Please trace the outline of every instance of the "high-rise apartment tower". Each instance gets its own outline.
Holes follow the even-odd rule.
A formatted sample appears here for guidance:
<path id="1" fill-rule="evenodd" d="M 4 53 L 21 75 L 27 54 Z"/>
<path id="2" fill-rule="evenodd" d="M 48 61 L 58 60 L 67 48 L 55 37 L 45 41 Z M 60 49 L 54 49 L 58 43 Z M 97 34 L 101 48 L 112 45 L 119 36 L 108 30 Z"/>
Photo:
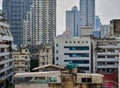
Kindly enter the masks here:
<path id="1" fill-rule="evenodd" d="M 47 44 L 52 44 L 54 41 L 54 39 L 56 35 L 56 0 L 33 0 L 33 4 L 31 6 L 30 10 L 27 14 L 27 20 L 24 21 L 24 33 L 25 33 L 23 37 L 24 37 L 23 40 L 24 40 L 24 44 L 29 44 L 27 43 L 32 44 L 40 43 Z"/>

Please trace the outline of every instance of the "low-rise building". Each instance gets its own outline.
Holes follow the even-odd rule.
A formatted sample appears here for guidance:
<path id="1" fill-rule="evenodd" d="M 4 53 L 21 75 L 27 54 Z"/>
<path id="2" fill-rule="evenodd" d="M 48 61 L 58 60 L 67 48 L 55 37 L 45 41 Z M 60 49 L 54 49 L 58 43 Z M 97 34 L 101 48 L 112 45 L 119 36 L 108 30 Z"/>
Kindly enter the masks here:
<path id="1" fill-rule="evenodd" d="M 13 52 L 14 60 L 14 69 L 15 73 L 28 72 L 30 72 L 30 53 L 28 49 L 29 48 L 24 47 L 22 47 L 16 51 Z"/>
<path id="2" fill-rule="evenodd" d="M 39 60 L 39 66 L 50 64 L 53 64 L 53 55 L 54 57 L 53 50 L 53 45 L 44 45 L 44 47 L 41 47 L 38 52 Z"/>
<path id="3" fill-rule="evenodd" d="M 71 75 L 70 73 L 66 73 L 59 71 L 50 71 L 46 72 L 37 72 L 25 73 L 21 73 L 15 74 L 14 79 L 15 77 L 15 88 L 34 88 L 32 87 L 37 88 L 102 88 L 103 79 L 103 75 L 99 74 L 88 74 L 76 73 L 75 76 Z"/>

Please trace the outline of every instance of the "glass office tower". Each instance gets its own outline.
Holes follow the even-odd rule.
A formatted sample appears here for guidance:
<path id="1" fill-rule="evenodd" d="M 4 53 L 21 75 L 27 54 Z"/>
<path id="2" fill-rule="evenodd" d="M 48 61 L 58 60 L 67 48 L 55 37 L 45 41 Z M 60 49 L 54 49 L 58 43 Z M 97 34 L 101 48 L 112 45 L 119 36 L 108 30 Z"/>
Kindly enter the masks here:
<path id="1" fill-rule="evenodd" d="M 94 30 L 94 26 L 95 22 L 94 24 L 95 16 L 95 0 L 80 0 L 80 10 L 81 22 L 81 26 L 91 26 Z"/>
<path id="2" fill-rule="evenodd" d="M 30 5 L 32 2 L 32 0 L 3 0 L 2 7 L 3 5 L 2 9 L 3 7 L 3 11 L 7 19 L 9 24 L 10 24 L 10 30 L 12 33 L 14 40 L 14 44 L 20 45 L 23 44 L 23 19 L 26 19 L 26 14 L 28 10 L 29 12 L 30 6 Z"/>

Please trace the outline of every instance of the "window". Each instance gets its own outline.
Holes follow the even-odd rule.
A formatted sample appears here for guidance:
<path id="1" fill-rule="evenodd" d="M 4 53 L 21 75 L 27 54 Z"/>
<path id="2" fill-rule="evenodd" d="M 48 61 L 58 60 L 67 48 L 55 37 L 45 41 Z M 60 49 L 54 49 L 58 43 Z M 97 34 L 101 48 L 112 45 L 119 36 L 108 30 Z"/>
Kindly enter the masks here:
<path id="1" fill-rule="evenodd" d="M 92 78 L 82 78 L 82 80 L 81 78 L 82 82 L 92 82 Z"/>
<path id="2" fill-rule="evenodd" d="M 102 55 L 98 56 L 98 58 L 105 58 L 105 56 L 100 56 Z"/>
<path id="3" fill-rule="evenodd" d="M 64 55 L 69 55 L 69 57 L 89 57 L 89 53 L 64 53 Z"/>
<path id="4" fill-rule="evenodd" d="M 64 62 L 72 62 L 74 64 L 89 64 L 89 60 L 64 60 Z"/>
<path id="5" fill-rule="evenodd" d="M 88 43 L 88 41 L 85 42 Z"/>
<path id="6" fill-rule="evenodd" d="M 81 42 L 84 43 L 84 41 Z"/>
<path id="7" fill-rule="evenodd" d="M 55 77 L 50 77 L 50 82 L 57 82 L 57 78 Z"/>
<path id="8" fill-rule="evenodd" d="M 46 51 L 47 52 L 49 52 L 48 48 Z"/>
<path id="9" fill-rule="evenodd" d="M 58 60 L 58 57 L 56 57 L 56 60 Z"/>
<path id="10" fill-rule="evenodd" d="M 56 50 L 57 55 L 58 54 L 58 50 Z"/>
<path id="11" fill-rule="evenodd" d="M 56 43 L 56 47 L 58 47 L 58 43 Z"/>
<path id="12" fill-rule="evenodd" d="M 112 56 L 107 56 L 107 58 L 115 58 L 115 56 L 114 56 L 110 55 Z"/>
<path id="13" fill-rule="evenodd" d="M 89 70 L 89 67 L 78 67 L 78 69 L 83 70 Z"/>
<path id="14" fill-rule="evenodd" d="M 27 65 L 27 63 L 24 64 Z"/>
<path id="15" fill-rule="evenodd" d="M 70 50 L 89 50 L 89 46 L 66 46 L 63 48 L 68 48 Z"/>

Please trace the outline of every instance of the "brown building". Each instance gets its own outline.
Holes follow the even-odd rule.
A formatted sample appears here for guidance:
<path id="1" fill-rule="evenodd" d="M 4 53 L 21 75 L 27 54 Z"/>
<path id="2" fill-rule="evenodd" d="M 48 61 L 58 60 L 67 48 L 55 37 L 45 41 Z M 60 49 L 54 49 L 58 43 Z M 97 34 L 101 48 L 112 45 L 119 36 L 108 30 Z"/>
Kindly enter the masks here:
<path id="1" fill-rule="evenodd" d="M 115 20 L 111 20 L 110 23 L 110 28 L 111 26 L 110 32 L 110 36 L 113 37 L 119 37 L 120 35 L 120 19 L 113 19 Z"/>

